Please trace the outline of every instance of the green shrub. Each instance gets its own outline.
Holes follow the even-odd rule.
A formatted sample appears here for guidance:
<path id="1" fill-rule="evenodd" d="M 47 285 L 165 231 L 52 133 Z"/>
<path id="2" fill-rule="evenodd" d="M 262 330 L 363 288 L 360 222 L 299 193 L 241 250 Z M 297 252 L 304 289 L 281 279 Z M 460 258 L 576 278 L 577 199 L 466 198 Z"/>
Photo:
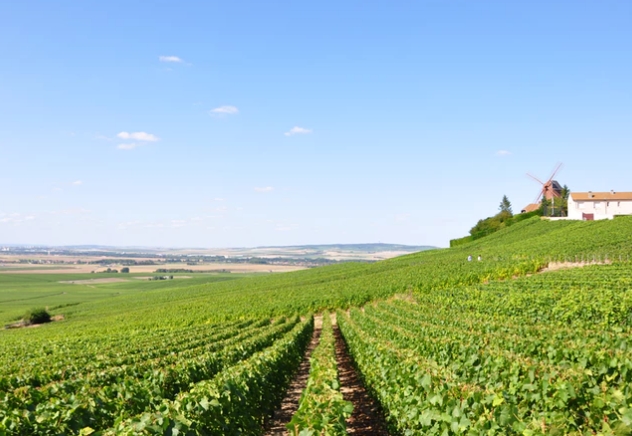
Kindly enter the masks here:
<path id="1" fill-rule="evenodd" d="M 25 316 L 25 321 L 30 324 L 39 324 L 46 323 L 51 321 L 51 316 L 46 309 L 42 308 L 37 308 L 29 310 Z"/>

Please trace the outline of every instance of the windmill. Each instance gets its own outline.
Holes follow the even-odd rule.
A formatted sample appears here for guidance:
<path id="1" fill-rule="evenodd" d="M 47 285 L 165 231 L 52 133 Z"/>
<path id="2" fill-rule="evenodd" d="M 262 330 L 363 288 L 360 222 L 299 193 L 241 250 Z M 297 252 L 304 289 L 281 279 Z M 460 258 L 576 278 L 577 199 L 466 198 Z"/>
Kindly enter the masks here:
<path id="1" fill-rule="evenodd" d="M 541 185 L 541 190 L 534 202 L 530 204 L 523 209 L 523 212 L 529 212 L 537 210 L 540 206 L 540 202 L 543 197 L 547 200 L 555 202 L 554 198 L 561 198 L 563 189 L 559 182 L 553 179 L 561 169 L 564 164 L 559 163 L 553 171 L 551 175 L 545 183 L 536 177 L 528 173 L 527 176 L 531 178 Z"/>

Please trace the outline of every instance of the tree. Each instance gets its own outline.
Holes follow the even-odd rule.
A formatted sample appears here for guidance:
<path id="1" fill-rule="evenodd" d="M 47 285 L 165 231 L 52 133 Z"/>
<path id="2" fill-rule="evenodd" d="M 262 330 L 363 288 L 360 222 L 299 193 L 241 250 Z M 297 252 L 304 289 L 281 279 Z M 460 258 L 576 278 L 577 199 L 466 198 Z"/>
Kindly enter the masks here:
<path id="1" fill-rule="evenodd" d="M 540 211 L 543 216 L 547 216 L 564 217 L 568 216 L 568 201 L 571 192 L 570 188 L 565 184 L 562 189 L 559 197 L 553 198 L 552 200 L 546 199 L 543 195 L 540 206 Z"/>
<path id="2" fill-rule="evenodd" d="M 129 273 L 130 271 L 129 267 L 124 267 L 121 269 L 121 273 Z"/>
<path id="3" fill-rule="evenodd" d="M 51 316 L 46 309 L 42 308 L 35 308 L 27 312 L 24 318 L 29 325 L 46 323 L 51 321 Z"/>
<path id="4" fill-rule="evenodd" d="M 566 185 L 564 185 L 561 192 L 561 206 L 560 210 L 561 212 L 561 216 L 568 216 L 568 200 L 570 196 L 571 191 L 569 187 Z"/>
<path id="5" fill-rule="evenodd" d="M 501 213 L 501 214 L 506 215 L 513 216 L 512 207 L 511 203 L 506 195 L 504 195 L 500 204 L 499 209 Z"/>
<path id="6" fill-rule="evenodd" d="M 561 192 L 561 196 L 564 200 L 568 200 L 569 197 L 571 192 L 570 188 L 566 185 L 565 184 L 562 188 Z"/>

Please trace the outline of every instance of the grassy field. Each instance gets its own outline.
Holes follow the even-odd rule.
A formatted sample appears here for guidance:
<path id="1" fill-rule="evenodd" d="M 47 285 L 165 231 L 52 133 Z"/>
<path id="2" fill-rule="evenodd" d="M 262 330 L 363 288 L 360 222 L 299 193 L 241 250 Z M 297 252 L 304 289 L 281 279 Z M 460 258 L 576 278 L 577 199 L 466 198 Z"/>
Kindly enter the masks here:
<path id="1" fill-rule="evenodd" d="M 53 313 L 63 313 L 71 307 L 75 310 L 83 303 L 115 298 L 120 296 L 146 292 L 154 290 L 172 290 L 186 286 L 198 285 L 229 280 L 234 280 L 252 275 L 223 273 L 211 274 L 197 274 L 193 276 L 185 274 L 173 274 L 175 280 L 149 281 L 147 273 L 128 274 L 13 274 L 0 274 L 0 324 L 5 324 L 20 319 L 26 311 L 35 307 L 42 307 L 47 308 Z M 85 283 L 89 280 L 100 280 L 117 279 L 126 281 L 112 283 Z M 80 284 L 67 283 L 75 281 Z"/>
<path id="2" fill-rule="evenodd" d="M 344 264 L 282 274 L 270 274 L 220 281 L 231 277 L 211 276 L 162 282 L 135 281 L 76 285 L 58 282 L 86 279 L 86 275 L 0 275 L 0 305 L 3 319 L 13 319 L 26 308 L 46 305 L 66 319 L 37 328 L 0 331 L 3 352 L 0 363 L 0 434 L 77 434 L 95 429 L 105 434 L 261 434 L 262 425 L 277 404 L 305 348 L 312 327 L 310 313 L 337 309 L 344 337 L 368 387 L 385 411 L 392 434 L 517 434 L 623 435 L 632 432 L 632 283 L 632 218 L 595 222 L 548 221 L 529 219 L 482 239 L 451 249 L 427 251 L 371 264 Z M 595 263 L 585 268 L 541 273 L 552 262 Z M 467 256 L 483 257 L 468 263 Z"/>

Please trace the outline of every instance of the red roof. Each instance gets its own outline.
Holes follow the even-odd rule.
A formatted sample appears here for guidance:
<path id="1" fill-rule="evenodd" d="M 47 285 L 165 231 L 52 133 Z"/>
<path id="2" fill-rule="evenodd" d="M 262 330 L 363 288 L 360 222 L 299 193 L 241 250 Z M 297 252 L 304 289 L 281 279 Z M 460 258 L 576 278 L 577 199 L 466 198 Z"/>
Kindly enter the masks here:
<path id="1" fill-rule="evenodd" d="M 539 209 L 540 208 L 540 204 L 538 203 L 533 203 L 528 205 L 523 209 L 525 213 L 527 213 L 535 211 Z"/>
<path id="2" fill-rule="evenodd" d="M 592 192 L 579 192 L 571 193 L 571 198 L 575 201 L 632 201 L 632 192 Z"/>

